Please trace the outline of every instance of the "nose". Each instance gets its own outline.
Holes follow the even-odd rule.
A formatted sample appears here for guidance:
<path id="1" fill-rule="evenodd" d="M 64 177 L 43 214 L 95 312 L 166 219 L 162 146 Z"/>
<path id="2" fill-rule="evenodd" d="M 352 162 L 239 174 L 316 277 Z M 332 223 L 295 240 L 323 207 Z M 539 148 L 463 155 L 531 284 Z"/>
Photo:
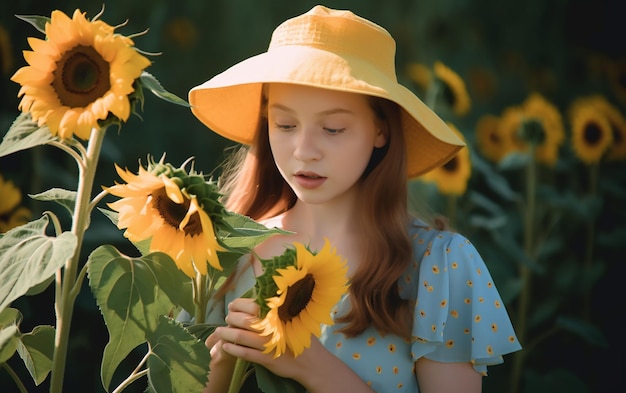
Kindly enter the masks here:
<path id="1" fill-rule="evenodd" d="M 297 134 L 295 141 L 294 152 L 293 154 L 296 159 L 300 161 L 315 161 L 321 159 L 321 152 L 319 144 L 319 135 L 315 133 L 315 129 L 304 127 Z"/>

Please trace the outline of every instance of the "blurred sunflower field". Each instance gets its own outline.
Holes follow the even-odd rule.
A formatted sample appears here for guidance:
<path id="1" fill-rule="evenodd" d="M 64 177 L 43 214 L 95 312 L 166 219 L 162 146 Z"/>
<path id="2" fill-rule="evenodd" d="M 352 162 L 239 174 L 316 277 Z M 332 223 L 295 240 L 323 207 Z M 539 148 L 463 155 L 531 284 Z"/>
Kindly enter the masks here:
<path id="1" fill-rule="evenodd" d="M 410 183 L 411 206 L 447 216 L 451 226 L 466 235 L 480 250 L 504 299 L 524 350 L 505 357 L 505 364 L 491 367 L 484 383 L 484 392 L 604 392 L 626 383 L 626 361 L 618 357 L 624 348 L 620 312 L 626 308 L 626 297 L 619 292 L 626 269 L 626 47 L 625 3 L 615 0 L 498 1 L 442 0 L 328 0 L 325 6 L 349 9 L 386 27 L 397 40 L 397 71 L 400 81 L 413 90 L 465 139 L 469 147 L 444 166 Z M 104 3 L 105 20 L 124 34 L 148 31 L 132 38 L 136 45 L 151 55 L 150 71 L 176 96 L 186 98 L 188 90 L 236 62 L 266 49 L 272 31 L 281 21 L 306 11 L 318 2 L 299 0 L 127 1 L 111 0 Z M 150 156 L 159 157 L 166 153 L 169 162 L 181 163 L 193 156 L 195 169 L 212 175 L 232 144 L 207 131 L 185 106 L 173 105 L 146 94 L 144 111 L 129 117 L 122 129 L 110 131 L 104 139 L 94 185 L 112 185 L 119 179 L 114 166 L 133 168 Z M 75 188 L 76 176 L 73 160 L 56 149 L 42 146 L 0 157 L 0 233 L 40 217 L 46 210 L 56 211 L 65 226 L 63 208 L 29 197 L 51 187 Z M 99 14 L 104 4 L 71 0 L 23 0 L 2 2 L 0 12 L 0 137 L 8 131 L 18 114 L 20 85 L 10 79 L 26 62 L 22 51 L 30 49 L 27 37 L 35 36 L 33 27 L 15 15 L 48 15 L 57 8 L 70 16 L 77 7 L 89 15 Z M 87 286 L 77 297 L 68 352 L 66 392 L 101 392 L 100 360 L 109 336 L 96 303 Z M 35 295 L 18 298 L 12 305 L 24 314 L 19 330 L 26 332 L 41 324 L 55 325 L 52 284 Z M 132 254 L 135 250 L 105 215 L 94 214 L 84 240 L 86 251 L 106 243 Z M 29 393 L 49 391 L 49 379 L 36 387 L 17 355 L 6 362 L 26 382 Z M 0 391 L 18 391 L 5 368 L 0 366 Z M 125 390 L 143 392 L 145 387 L 135 383 Z M 136 364 L 141 352 L 128 357 L 128 364 Z"/>

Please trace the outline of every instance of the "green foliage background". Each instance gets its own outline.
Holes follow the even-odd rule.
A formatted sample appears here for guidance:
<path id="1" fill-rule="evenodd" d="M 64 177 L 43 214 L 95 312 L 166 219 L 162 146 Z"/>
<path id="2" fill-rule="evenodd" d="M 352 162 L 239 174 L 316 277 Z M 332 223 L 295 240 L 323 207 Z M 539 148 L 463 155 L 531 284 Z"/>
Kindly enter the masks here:
<path id="1" fill-rule="evenodd" d="M 410 61 L 430 65 L 439 59 L 465 79 L 472 101 L 471 114 L 454 122 L 471 142 L 475 125 L 482 114 L 498 114 L 507 106 L 520 104 L 532 91 L 538 91 L 563 111 L 577 95 L 603 94 L 625 114 L 626 101 L 615 91 L 626 90 L 626 81 L 614 87 L 594 69 L 593 64 L 600 59 L 615 61 L 626 58 L 626 29 L 622 20 L 626 6 L 619 0 L 532 0 L 521 2 L 506 0 L 357 0 L 324 2 L 329 7 L 349 9 L 386 27 L 398 41 L 397 63 L 400 80 L 411 87 L 403 70 Z M 524 369 L 525 392 L 600 392 L 625 383 L 626 363 L 620 356 L 625 348 L 620 315 L 626 304 L 620 289 L 624 275 L 626 242 L 599 241 L 595 248 L 603 267 L 585 300 L 575 285 L 579 271 L 575 255 L 582 255 L 581 235 L 575 233 L 556 245 L 552 260 L 560 269 L 547 268 L 536 282 L 531 313 L 535 335 L 546 333 L 561 316 L 576 313 L 587 300 L 591 305 L 590 319 L 603 335 L 589 338 L 589 330 L 574 335 L 571 328 L 558 331 L 530 350 Z M 266 50 L 272 30 L 283 20 L 309 10 L 317 1 L 276 0 L 140 1 L 111 0 L 105 3 L 104 21 L 114 26 L 129 20 L 119 31 L 126 35 L 149 29 L 148 33 L 135 39 L 136 47 L 149 52 L 160 52 L 149 69 L 170 92 L 185 98 L 189 89 L 238 61 Z M 187 109 L 147 96 L 142 118 L 133 117 L 123 127 L 119 136 L 111 129 L 106 138 L 96 184 L 111 185 L 118 179 L 113 163 L 136 170 L 138 160 L 167 153 L 168 161 L 176 165 L 194 155 L 197 169 L 209 173 L 225 158 L 224 151 L 232 144 L 208 131 Z M 56 8 L 70 15 L 78 7 L 92 17 L 103 7 L 101 2 L 66 0 L 3 1 L 0 7 L 0 25 L 8 34 L 8 41 L 0 41 L 0 136 L 7 130 L 17 115 L 19 86 L 8 79 L 24 63 L 21 51 L 29 48 L 26 39 L 30 36 L 41 37 L 36 30 L 13 15 L 48 15 Z M 78 300 L 73 322 L 66 382 L 67 392 L 101 392 L 99 365 L 108 332 L 87 286 Z M 27 193 L 34 194 L 51 187 L 75 187 L 74 164 L 64 155 L 48 147 L 29 150 L 0 159 L 0 172 Z M 459 217 L 458 225 L 481 250 L 511 313 L 516 312 L 515 270 L 491 235 Z M 625 164 L 606 174 L 616 191 L 599 214 L 599 236 L 623 232 Z M 50 288 L 36 296 L 21 299 L 14 305 L 24 313 L 22 332 L 42 323 L 54 324 L 53 294 Z M 115 244 L 121 251 L 134 252 L 105 217 L 96 216 L 87 234 L 86 253 L 102 243 Z M 485 392 L 507 391 L 512 362 L 510 355 L 503 365 L 490 368 L 490 376 L 485 379 Z M 581 166 L 571 166 L 557 174 L 560 184 L 586 176 Z M 51 206 L 27 200 L 36 217 Z M 0 371 L 1 391 L 11 392 L 11 381 Z M 488 192 L 485 182 L 473 181 L 469 187 L 480 192 Z M 482 85 L 473 77 L 478 69 L 489 76 Z M 46 383 L 39 387 L 32 386 L 32 392 L 47 391 Z M 18 358 L 12 368 L 25 371 Z M 578 229 L 558 227 L 564 234 Z M 141 383 L 135 383 L 136 392 L 144 391 Z M 129 359 L 129 365 L 137 364 L 137 358 Z"/>

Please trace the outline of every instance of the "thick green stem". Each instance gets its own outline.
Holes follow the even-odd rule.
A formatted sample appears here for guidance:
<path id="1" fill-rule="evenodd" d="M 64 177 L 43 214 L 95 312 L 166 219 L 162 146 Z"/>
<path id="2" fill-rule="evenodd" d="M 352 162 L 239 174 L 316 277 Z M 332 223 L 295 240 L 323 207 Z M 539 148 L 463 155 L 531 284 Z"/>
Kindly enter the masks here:
<path id="1" fill-rule="evenodd" d="M 63 389 L 63 383 L 66 363 L 69 335 L 75 300 L 79 291 L 73 290 L 75 286 L 81 284 L 76 281 L 83 239 L 90 219 L 90 199 L 103 140 L 105 133 L 104 129 L 92 130 L 84 160 L 84 166 L 79 165 L 79 174 L 77 194 L 71 231 L 77 238 L 77 246 L 72 257 L 66 261 L 62 277 L 60 296 L 55 299 L 56 319 L 56 329 L 54 353 L 52 363 L 50 393 L 61 393 Z"/>
<path id="2" fill-rule="evenodd" d="M 526 170 L 526 208 L 523 215 L 524 223 L 524 239 L 523 237 L 525 255 L 532 260 L 534 243 L 533 235 L 535 228 L 536 184 L 536 176 L 535 145 L 531 144 L 529 161 Z M 519 341 L 523 344 L 525 342 L 527 326 L 526 326 L 528 310 L 530 303 L 532 283 L 532 272 L 526 261 L 519 264 L 519 272 L 523 287 L 520 296 L 519 302 L 517 323 L 515 328 Z M 511 381 L 511 392 L 515 393 L 519 391 L 526 351 L 517 351 L 514 356 L 513 371 Z"/>
<path id="3" fill-rule="evenodd" d="M 204 323 L 206 318 L 206 313 L 207 305 L 209 298 L 209 288 L 207 288 L 207 276 L 196 273 L 196 276 L 193 282 L 193 299 L 195 307 L 194 315 L 196 323 Z"/>
<path id="4" fill-rule="evenodd" d="M 244 360 L 238 357 L 233 372 L 229 388 L 228 393 L 237 393 L 240 391 L 244 381 L 245 374 L 249 364 L 249 362 Z"/>

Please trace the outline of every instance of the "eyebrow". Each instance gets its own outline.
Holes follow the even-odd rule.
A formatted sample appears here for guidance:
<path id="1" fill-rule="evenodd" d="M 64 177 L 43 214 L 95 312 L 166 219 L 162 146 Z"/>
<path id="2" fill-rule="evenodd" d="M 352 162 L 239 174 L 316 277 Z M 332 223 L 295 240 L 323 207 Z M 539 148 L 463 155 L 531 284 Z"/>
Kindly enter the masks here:
<path id="1" fill-rule="evenodd" d="M 331 108 L 315 114 L 318 115 L 330 115 L 334 114 L 343 113 L 351 114 L 354 113 L 350 110 L 343 108 L 337 107 L 339 108 Z M 295 113 L 297 112 L 293 109 L 281 104 L 276 103 L 269 106 L 270 109 L 276 109 L 291 113 Z"/>

